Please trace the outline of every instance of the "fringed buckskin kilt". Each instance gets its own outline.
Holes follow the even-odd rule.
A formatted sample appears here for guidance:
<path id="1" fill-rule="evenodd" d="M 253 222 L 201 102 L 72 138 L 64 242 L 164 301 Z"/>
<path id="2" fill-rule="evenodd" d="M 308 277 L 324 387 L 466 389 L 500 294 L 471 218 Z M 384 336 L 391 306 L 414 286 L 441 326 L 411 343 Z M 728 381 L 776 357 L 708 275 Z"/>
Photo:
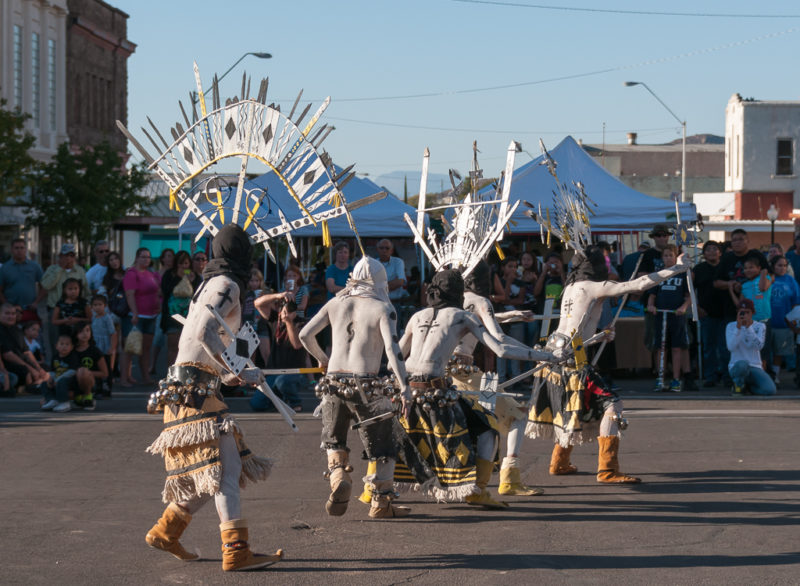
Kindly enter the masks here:
<path id="1" fill-rule="evenodd" d="M 491 431 L 497 436 L 497 422 L 493 414 L 482 407 L 473 398 L 462 397 L 444 407 L 436 406 L 426 413 L 421 404 L 415 404 L 408 419 L 400 416 L 399 421 L 408 436 L 410 444 L 424 461 L 424 466 L 414 462 L 409 462 L 406 451 L 401 447 L 395 473 L 396 484 L 400 490 L 404 489 L 403 483 L 413 477 L 423 494 L 435 497 L 437 501 L 460 501 L 479 490 L 476 485 L 476 439 L 482 432 Z M 434 478 L 414 476 L 415 471 L 426 467 L 434 474 Z"/>
<path id="2" fill-rule="evenodd" d="M 596 435 L 593 430 L 584 429 L 585 424 L 591 421 L 599 421 L 608 407 L 619 400 L 618 396 L 612 391 L 603 387 L 603 380 L 590 365 L 579 370 L 562 365 L 543 368 L 536 376 L 526 430 L 526 436 L 533 438 L 542 437 L 553 438 L 563 447 L 579 444 L 589 441 Z"/>
<path id="3" fill-rule="evenodd" d="M 229 412 L 227 405 L 216 396 L 206 397 L 199 410 L 185 405 L 164 407 L 164 429 L 155 441 L 147 448 L 147 452 L 164 456 L 167 477 L 162 494 L 163 502 L 184 502 L 202 494 L 215 494 L 219 491 L 222 474 L 219 450 L 219 438 L 221 433 L 230 433 L 234 435 L 242 462 L 242 471 L 239 481 L 240 488 L 244 488 L 248 482 L 267 479 L 272 465 L 272 460 L 256 456 L 246 447 L 241 430 Z"/>

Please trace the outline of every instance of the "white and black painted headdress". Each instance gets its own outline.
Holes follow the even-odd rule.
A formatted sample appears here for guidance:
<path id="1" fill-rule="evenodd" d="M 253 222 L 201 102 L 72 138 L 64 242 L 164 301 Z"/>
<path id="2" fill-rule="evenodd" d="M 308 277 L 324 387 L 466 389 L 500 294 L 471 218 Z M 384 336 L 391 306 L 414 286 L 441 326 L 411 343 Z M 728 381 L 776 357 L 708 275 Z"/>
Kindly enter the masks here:
<path id="1" fill-rule="evenodd" d="M 460 176 L 452 169 L 450 175 L 452 184 L 451 203 L 426 207 L 427 174 L 430 153 L 427 148 L 424 154 L 416 223 L 405 213 L 405 218 L 425 254 L 437 271 L 448 268 L 459 270 L 465 278 L 487 254 L 492 246 L 502 240 L 505 227 L 520 202 L 509 204 L 509 199 L 515 156 L 521 149 L 519 144 L 512 141 L 508 148 L 506 165 L 495 192 L 479 193 L 478 182 L 483 176 L 477 160 L 477 147 L 473 143 L 473 159 L 469 186 L 465 188 L 465 181 L 456 186 L 454 178 Z M 433 230 L 428 229 L 427 240 L 424 234 L 424 216 L 426 212 L 452 208 L 453 214 L 448 233 L 441 243 Z M 465 191 L 469 192 L 462 200 L 458 200 Z"/>
<path id="2" fill-rule="evenodd" d="M 290 232 L 304 226 L 322 224 L 323 240 L 330 242 L 326 221 L 345 214 L 358 240 L 356 228 L 349 213 L 353 209 L 385 197 L 385 192 L 347 204 L 341 190 L 355 175 L 351 165 L 337 172 L 328 153 L 320 150 L 320 146 L 334 128 L 326 124 L 317 125 L 330 102 L 329 96 L 309 117 L 312 103 L 299 110 L 302 89 L 288 114 L 282 113 L 279 105 L 267 104 L 268 78 L 262 79 L 256 96 L 250 97 L 250 78 L 244 73 L 240 94 L 221 103 L 218 78 L 214 76 L 208 105 L 201 83 L 199 70 L 195 62 L 194 70 L 197 92 L 192 101 L 192 122 L 180 100 L 181 120 L 164 133 L 148 118 L 152 133 L 145 128 L 141 129 L 155 150 L 155 157 L 117 120 L 117 125 L 145 159 L 149 168 L 165 182 L 170 191 L 170 208 L 179 211 L 184 207 L 181 225 L 192 215 L 203 225 L 198 238 L 207 232 L 213 235 L 227 223 L 240 224 L 254 244 L 261 243 L 274 258 L 269 241 L 284 235 L 296 256 Z M 252 159 L 262 162 L 278 176 L 296 203 L 298 212 L 289 218 L 280 210 L 280 225 L 268 227 L 261 226 L 269 206 L 262 204 L 267 196 L 265 189 L 245 189 L 248 164 Z M 198 182 L 199 177 L 216 163 L 227 158 L 239 159 L 242 164 L 234 185 L 217 175 Z"/>

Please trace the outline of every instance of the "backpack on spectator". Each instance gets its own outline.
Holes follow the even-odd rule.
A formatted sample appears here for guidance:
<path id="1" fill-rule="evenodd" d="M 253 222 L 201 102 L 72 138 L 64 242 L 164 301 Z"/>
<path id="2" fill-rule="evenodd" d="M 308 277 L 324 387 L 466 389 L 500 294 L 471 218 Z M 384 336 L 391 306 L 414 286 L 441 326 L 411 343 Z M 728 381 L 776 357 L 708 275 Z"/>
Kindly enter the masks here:
<path id="1" fill-rule="evenodd" d="M 109 310 L 120 318 L 126 317 L 130 312 L 130 310 L 125 293 L 122 281 L 120 281 L 109 293 L 108 298 L 109 302 L 108 303 Z"/>

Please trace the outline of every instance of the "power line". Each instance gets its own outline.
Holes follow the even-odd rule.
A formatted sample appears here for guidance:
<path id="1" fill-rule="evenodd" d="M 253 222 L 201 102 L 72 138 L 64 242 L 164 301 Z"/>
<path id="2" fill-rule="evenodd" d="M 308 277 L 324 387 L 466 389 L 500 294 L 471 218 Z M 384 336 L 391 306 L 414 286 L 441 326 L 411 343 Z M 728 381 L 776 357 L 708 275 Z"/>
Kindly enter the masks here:
<path id="1" fill-rule="evenodd" d="M 769 33 L 748 39 L 727 43 L 713 47 L 695 50 L 670 56 L 652 59 L 632 64 L 609 67 L 591 71 L 534 80 L 474 88 L 398 95 L 346 98 L 337 98 L 335 102 L 358 102 L 414 99 L 449 96 L 510 89 L 576 79 L 670 62 L 729 49 L 798 32 L 800 28 L 793 27 L 782 31 Z"/>
<path id="2" fill-rule="evenodd" d="M 581 12 L 651 16 L 667 16 L 713 18 L 800 18 L 800 14 L 762 14 L 706 13 L 677 12 L 611 9 L 579 7 L 557 6 L 493 0 L 450 0 L 455 2 L 510 7 L 558 11 Z"/>
<path id="3" fill-rule="evenodd" d="M 543 135 L 586 134 L 602 134 L 602 130 L 545 131 L 533 130 L 521 130 L 517 129 L 511 130 L 486 129 L 466 128 L 454 128 L 430 126 L 396 123 L 364 120 L 336 117 L 327 117 L 328 120 L 363 124 L 369 125 L 411 129 L 450 132 L 481 133 L 525 135 Z M 664 127 L 660 128 L 644 129 L 637 132 L 660 132 L 670 130 L 676 127 Z M 607 133 L 620 132 L 626 132 L 629 130 L 606 130 Z"/>

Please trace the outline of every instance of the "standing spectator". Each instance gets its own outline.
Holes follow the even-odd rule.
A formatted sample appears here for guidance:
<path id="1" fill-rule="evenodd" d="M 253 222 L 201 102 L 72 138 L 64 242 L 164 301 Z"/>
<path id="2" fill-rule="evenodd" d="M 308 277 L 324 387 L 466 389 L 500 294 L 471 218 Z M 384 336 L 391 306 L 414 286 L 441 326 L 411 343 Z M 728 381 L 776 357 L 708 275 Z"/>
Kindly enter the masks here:
<path id="1" fill-rule="evenodd" d="M 793 248 L 788 249 L 785 256 L 793 272 L 795 278 L 800 285 L 800 233 L 795 235 Z"/>
<path id="2" fill-rule="evenodd" d="M 506 257 L 501 263 L 501 273 L 494 276 L 494 294 L 491 299 L 502 306 L 503 310 L 507 311 L 518 310 L 524 304 L 525 298 L 524 282 L 519 279 L 517 274 L 518 260 L 514 257 Z M 499 358 L 497 357 L 497 371 L 500 382 L 519 376 L 521 368 L 519 360 Z M 525 324 L 521 322 L 510 322 L 502 325 L 503 331 L 515 340 L 524 343 L 525 335 Z"/>
<path id="3" fill-rule="evenodd" d="M 203 277 L 203 272 L 205 269 L 208 262 L 208 258 L 205 252 L 201 251 L 193 252 L 192 259 L 192 270 L 198 278 L 202 281 Z"/>
<path id="4" fill-rule="evenodd" d="M 108 310 L 106 298 L 103 295 L 97 294 L 93 296 L 91 305 L 92 311 L 92 335 L 98 350 L 104 355 L 109 374 L 103 387 L 103 394 L 111 397 L 112 383 L 111 371 L 112 372 L 116 361 L 118 340 L 117 330 Z"/>
<path id="5" fill-rule="evenodd" d="M 267 288 L 263 275 L 259 269 L 251 269 L 247 288 L 247 292 L 242 303 L 242 323 L 246 322 L 250 322 L 253 326 L 259 338 L 258 356 L 262 361 L 257 365 L 263 368 L 267 366 L 271 348 L 271 342 L 272 332 L 269 324 L 268 317 L 262 317 L 256 308 L 255 303 L 257 299 L 264 297 L 272 293 Z"/>
<path id="6" fill-rule="evenodd" d="M 537 307 L 544 311 L 547 300 L 552 298 L 553 302 L 552 313 L 557 315 L 560 309 L 560 299 L 565 286 L 566 278 L 565 268 L 561 255 L 556 252 L 551 252 L 545 259 L 544 266 L 537 280 L 534 290 L 537 300 Z M 556 330 L 558 320 L 553 318 L 550 322 L 548 331 L 544 331 L 544 320 L 540 329 L 540 339 L 546 340 L 552 330 Z"/>
<path id="7" fill-rule="evenodd" d="M 301 320 L 305 320 L 305 314 L 309 299 L 309 287 L 304 284 L 301 271 L 296 265 L 290 264 L 287 268 L 284 274 L 284 290 L 292 295 L 296 306 L 297 318 Z"/>
<path id="8" fill-rule="evenodd" d="M 156 317 L 160 314 L 161 306 L 160 275 L 149 268 L 151 264 L 151 255 L 149 249 L 142 247 L 137 250 L 134 265 L 127 271 L 123 280 L 123 285 L 130 312 L 122 321 L 123 342 L 135 326 L 142 332 L 142 351 L 139 357 L 139 366 L 143 384 L 152 384 L 149 371 L 150 351 L 155 330 Z M 129 387 L 135 384 L 131 375 L 132 355 L 123 351 L 121 363 L 121 386 Z"/>
<path id="9" fill-rule="evenodd" d="M 744 298 L 738 304 L 736 321 L 729 323 L 726 328 L 726 342 L 731 355 L 729 366 L 729 372 L 733 382 L 733 396 L 742 396 L 747 391 L 753 394 L 764 395 L 774 395 L 776 391 L 775 383 L 769 375 L 763 370 L 760 353 L 765 343 L 766 325 L 753 320 L 754 306 L 750 299 Z"/>
<path id="10" fill-rule="evenodd" d="M 39 364 L 34 356 L 28 349 L 22 332 L 17 325 L 17 314 L 14 306 L 7 302 L 0 305 L 0 352 L 6 369 L 16 376 L 20 384 L 39 385 L 49 379 L 49 375 Z"/>
<path id="11" fill-rule="evenodd" d="M 793 355 L 795 350 L 794 335 L 786 316 L 792 309 L 800 303 L 800 287 L 792 276 L 788 275 L 788 262 L 784 256 L 776 256 L 770 261 L 774 276 L 770 297 L 771 314 L 770 323 L 771 337 L 769 341 L 772 354 L 772 371 L 776 384 L 779 379 L 780 370 L 783 360 Z"/>
<path id="12" fill-rule="evenodd" d="M 309 319 L 315 315 L 327 300 L 327 290 L 325 284 L 325 266 L 324 262 L 318 262 L 312 271 L 309 280 L 309 302 L 306 311 L 306 317 Z"/>
<path id="13" fill-rule="evenodd" d="M 749 248 L 749 239 L 747 233 L 744 229 L 739 228 L 732 231 L 731 236 L 731 249 L 722 256 L 715 275 L 714 287 L 727 292 L 731 287 L 737 296 L 741 296 L 741 285 L 746 279 L 744 272 L 745 259 L 751 256 L 757 259 L 760 268 L 767 269 L 767 259 L 758 250 Z M 737 310 L 736 305 L 728 295 L 726 295 L 723 313 L 726 323 L 737 320 Z"/>
<path id="14" fill-rule="evenodd" d="M 714 287 L 715 274 L 720 261 L 721 252 L 718 243 L 714 241 L 707 241 L 703 247 L 703 261 L 694 268 L 694 281 L 697 291 L 697 301 L 702 342 L 704 380 L 703 387 L 712 387 L 728 378 L 727 373 L 727 366 L 730 359 L 725 340 L 725 332 L 726 322 L 723 315 L 723 307 L 725 300 L 724 292 Z"/>
<path id="15" fill-rule="evenodd" d="M 97 293 L 101 286 L 107 270 L 108 264 L 108 257 L 110 253 L 109 243 L 105 240 L 100 240 L 95 245 L 94 252 L 96 263 L 87 271 L 86 276 L 89 287 L 89 291 L 84 293 L 88 295 Z"/>
<path id="16" fill-rule="evenodd" d="M 328 293 L 328 299 L 333 298 L 337 292 L 344 288 L 348 279 L 352 269 L 350 265 L 350 252 L 349 245 L 343 241 L 338 241 L 333 248 L 334 263 L 327 268 L 325 273 L 326 281 L 326 286 Z"/>
<path id="17" fill-rule="evenodd" d="M 52 324 L 52 314 L 55 307 L 62 295 L 62 287 L 67 278 L 77 278 L 81 286 L 81 296 L 87 295 L 90 291 L 84 269 L 76 264 L 75 246 L 71 243 L 64 243 L 61 247 L 57 263 L 50 266 L 45 270 L 40 283 L 47 293 L 47 313 L 45 325 L 43 329 L 45 354 L 48 362 L 52 361 L 52 352 L 55 341 L 55 328 Z"/>
<path id="18" fill-rule="evenodd" d="M 299 332 L 303 323 L 297 319 L 295 302 L 290 292 L 261 296 L 256 302 L 256 308 L 262 316 L 267 315 L 282 301 L 284 302 L 278 311 L 278 320 L 275 326 L 275 338 L 269 361 L 273 368 L 300 368 L 308 366 L 309 358 L 299 338 Z M 297 412 L 301 412 L 301 402 L 300 391 L 307 386 L 307 380 L 303 374 L 289 374 L 268 377 L 267 382 L 281 399 Z M 256 411 L 264 411 L 273 407 L 272 402 L 261 393 L 256 393 L 250 400 L 251 408 Z"/>
<path id="19" fill-rule="evenodd" d="M 404 261 L 399 257 L 393 255 L 394 251 L 393 243 L 387 239 L 382 239 L 377 243 L 378 259 L 384 267 L 387 274 L 389 293 L 389 297 L 397 312 L 397 302 L 409 295 L 406 289 L 407 282 L 406 278 Z"/>
<path id="20" fill-rule="evenodd" d="M 537 307 L 537 303 L 535 289 L 539 274 L 537 258 L 532 253 L 528 251 L 522 253 L 520 260 L 520 265 L 522 270 L 521 279 L 524 291 L 524 301 L 520 309 L 526 310 L 536 313 Z M 524 322 L 524 344 L 532 346 L 538 342 L 541 324 L 539 320 Z"/>
<path id="21" fill-rule="evenodd" d="M 116 251 L 111 251 L 107 258 L 107 270 L 105 274 L 100 287 L 97 292 L 109 299 L 109 295 L 113 292 L 122 281 L 125 274 L 125 270 L 122 264 L 121 256 Z"/>
<path id="22" fill-rule="evenodd" d="M 664 266 L 662 258 L 662 252 L 669 243 L 669 239 L 672 232 L 671 228 L 665 224 L 657 224 L 649 234 L 650 238 L 653 238 L 654 246 L 642 253 L 642 258 L 637 275 L 639 277 L 661 270 Z M 660 342 L 655 336 L 655 325 L 657 317 L 649 312 L 644 312 L 644 345 L 650 352 L 654 353 L 659 346 Z M 651 289 L 641 295 L 642 304 L 646 305 Z"/>
<path id="23" fill-rule="evenodd" d="M 164 248 L 161 253 L 159 257 L 158 268 L 158 272 L 163 279 L 164 274 L 168 271 L 174 269 L 175 263 L 175 253 L 173 249 L 169 248 Z"/>
<path id="24" fill-rule="evenodd" d="M 192 260 L 188 252 L 181 250 L 176 255 L 174 261 L 174 267 L 163 274 L 160 286 L 162 298 L 162 302 L 160 328 L 166 336 L 167 342 L 167 364 L 172 366 L 177 355 L 179 338 L 183 327 L 181 323 L 170 317 L 176 313 L 186 318 L 192 296 L 199 286 L 202 278 L 191 270 Z"/>
<path id="25" fill-rule="evenodd" d="M 85 298 L 81 296 L 80 284 L 78 280 L 73 278 L 69 278 L 64 281 L 62 288 L 62 295 L 56 305 L 52 314 L 52 324 L 58 328 L 59 335 L 64 334 L 71 334 L 73 326 L 79 325 L 87 323 L 91 320 L 91 313 L 90 308 Z"/>
<path id="26" fill-rule="evenodd" d="M 656 317 L 655 324 L 655 332 L 657 343 L 661 344 L 661 340 L 667 340 L 664 344 L 664 352 L 671 349 L 671 355 L 673 378 L 668 387 L 670 391 L 677 392 L 682 391 L 681 376 L 682 350 L 688 348 L 688 336 L 686 328 L 686 317 L 685 313 L 689 305 L 690 299 L 686 273 L 681 273 L 668 278 L 655 287 L 655 292 L 648 297 L 647 309 L 650 314 Z M 676 265 L 678 254 L 678 248 L 672 244 L 667 244 L 662 251 L 663 268 L 669 268 Z M 656 382 L 655 390 L 660 391 L 665 388 L 665 380 L 659 377 Z M 667 313 L 666 332 L 662 330 L 664 326 L 664 317 L 658 310 L 668 310 L 674 313 Z M 660 348 L 657 357 L 657 364 L 666 363 L 666 356 L 662 356 Z"/>
<path id="27" fill-rule="evenodd" d="M 162 311 L 156 319 L 155 333 L 152 345 L 152 360 L 150 370 L 151 375 L 155 375 L 159 356 L 162 349 L 168 345 L 164 328 L 162 324 L 170 315 L 165 307 L 166 301 L 162 293 Z M 164 275 L 168 272 L 172 271 L 175 265 L 175 252 L 170 248 L 164 248 L 159 257 L 157 271 L 161 278 L 163 283 Z M 167 367 L 171 364 L 167 356 Z"/>
<path id="28" fill-rule="evenodd" d="M 636 251 L 629 254 L 624 257 L 621 267 L 621 279 L 625 281 L 629 280 L 633 274 L 638 260 L 643 253 L 651 248 L 650 241 L 642 241 L 639 245 Z"/>
<path id="29" fill-rule="evenodd" d="M 45 297 L 46 293 L 40 284 L 43 275 L 43 271 L 39 264 L 27 258 L 27 246 L 24 238 L 15 238 L 11 244 L 12 257 L 0 267 L 0 303 L 8 302 L 21 307 L 26 315 L 23 321 L 39 320 L 38 311 L 40 301 Z"/>

